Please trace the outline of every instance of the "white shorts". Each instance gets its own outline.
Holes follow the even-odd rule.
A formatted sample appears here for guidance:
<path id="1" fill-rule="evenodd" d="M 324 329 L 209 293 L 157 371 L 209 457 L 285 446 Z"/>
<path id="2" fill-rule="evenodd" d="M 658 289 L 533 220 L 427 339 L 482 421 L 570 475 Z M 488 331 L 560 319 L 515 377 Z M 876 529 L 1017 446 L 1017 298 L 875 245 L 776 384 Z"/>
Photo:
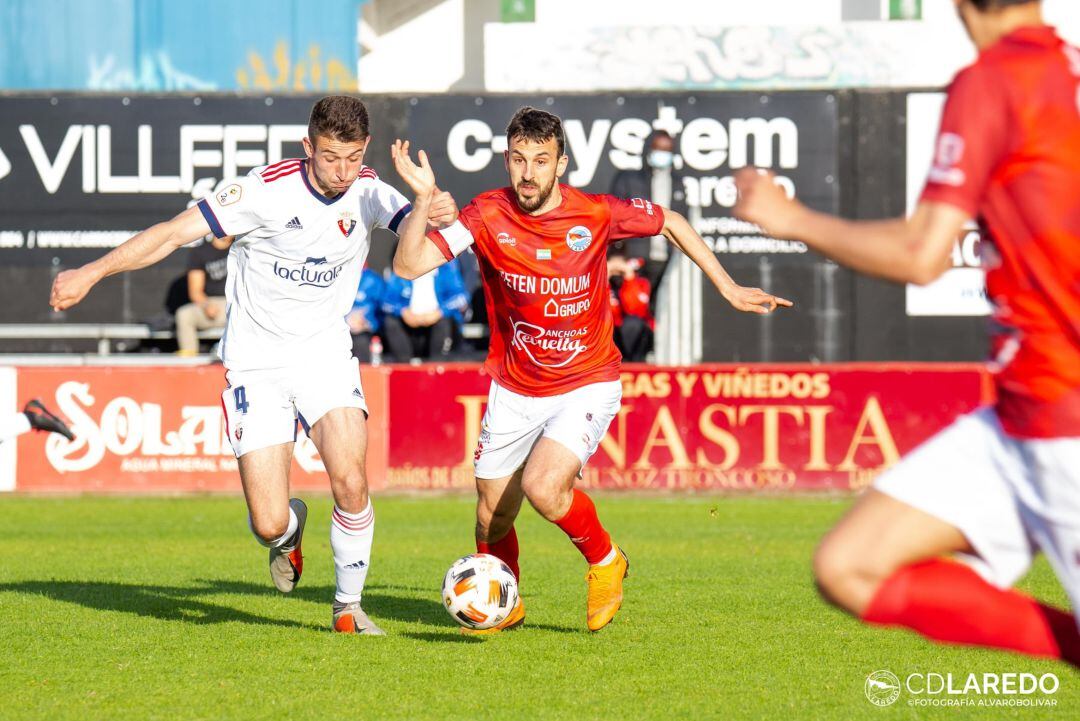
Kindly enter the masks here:
<path id="1" fill-rule="evenodd" d="M 368 414 L 362 387 L 358 362 L 355 358 L 343 358 L 310 365 L 283 369 L 248 371 L 227 371 L 227 386 L 221 397 L 228 437 L 237 458 L 254 450 L 295 441 L 300 427 L 306 432 L 329 411 L 336 408 L 357 408 Z"/>
<path id="2" fill-rule="evenodd" d="M 942 520 L 962 531 L 977 555 L 961 557 L 987 581 L 1001 588 L 1009 588 L 1027 572 L 1037 549 L 1044 552 L 1070 598 L 1072 607 L 1080 620 L 1080 438 L 1036 439 L 1017 439 L 1006 434 L 992 408 L 984 408 L 961 417 L 905 457 L 902 461 L 879 477 L 874 488 Z"/>
<path id="3" fill-rule="evenodd" d="M 543 436 L 558 442 L 577 456 L 583 466 L 596 450 L 612 419 L 618 414 L 622 395 L 621 380 L 589 384 L 560 395 L 541 397 L 525 396 L 509 390 L 492 381 L 474 460 L 476 478 L 493 479 L 510 476 L 524 464 L 535 443 Z"/>

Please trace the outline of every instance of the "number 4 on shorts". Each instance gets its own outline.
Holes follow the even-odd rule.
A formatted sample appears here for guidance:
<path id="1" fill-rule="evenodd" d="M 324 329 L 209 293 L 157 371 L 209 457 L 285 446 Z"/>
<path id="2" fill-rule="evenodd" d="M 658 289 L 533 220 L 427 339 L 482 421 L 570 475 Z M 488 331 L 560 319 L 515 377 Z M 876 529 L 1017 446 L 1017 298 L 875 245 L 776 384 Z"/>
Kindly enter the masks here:
<path id="1" fill-rule="evenodd" d="M 242 414 L 246 414 L 248 409 L 249 405 L 246 399 L 246 392 L 244 386 L 239 386 L 234 389 L 234 397 L 236 410 Z"/>

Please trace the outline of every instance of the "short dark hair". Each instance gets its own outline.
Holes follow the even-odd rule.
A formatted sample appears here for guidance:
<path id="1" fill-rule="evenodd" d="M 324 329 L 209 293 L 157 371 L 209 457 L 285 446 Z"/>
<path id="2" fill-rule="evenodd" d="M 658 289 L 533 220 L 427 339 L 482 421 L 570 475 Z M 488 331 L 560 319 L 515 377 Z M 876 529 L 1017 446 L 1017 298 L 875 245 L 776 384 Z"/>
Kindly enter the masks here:
<path id="1" fill-rule="evenodd" d="M 1012 5 L 1025 4 L 1031 2 L 1038 2 L 1042 0 L 971 0 L 972 4 L 980 10 L 985 11 Z"/>
<path id="2" fill-rule="evenodd" d="M 347 96 L 326 96 L 317 101 L 313 107 L 309 118 L 308 133 L 310 141 L 314 144 L 317 136 L 327 137 L 340 142 L 353 142 L 365 140 L 369 134 L 369 116 L 364 103 L 358 98 Z"/>
<path id="3" fill-rule="evenodd" d="M 508 142 L 516 138 L 523 139 L 539 143 L 544 143 L 553 138 L 556 140 L 559 158 L 564 154 L 565 140 L 561 119 L 552 113 L 529 106 L 525 106 L 517 111 L 506 128 L 506 135 Z"/>
<path id="4" fill-rule="evenodd" d="M 657 139 L 665 139 L 674 142 L 674 138 L 668 131 L 661 129 L 654 129 L 647 138 L 647 145 L 651 146 Z"/>

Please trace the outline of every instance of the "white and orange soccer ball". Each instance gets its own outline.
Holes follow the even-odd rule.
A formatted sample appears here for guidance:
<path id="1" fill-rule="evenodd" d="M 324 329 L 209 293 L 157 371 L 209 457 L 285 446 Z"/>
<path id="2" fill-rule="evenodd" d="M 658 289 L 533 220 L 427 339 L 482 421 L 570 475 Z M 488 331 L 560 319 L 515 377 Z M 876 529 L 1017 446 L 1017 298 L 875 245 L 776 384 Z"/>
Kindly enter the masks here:
<path id="1" fill-rule="evenodd" d="M 445 575 L 442 592 L 444 605 L 453 619 L 463 627 L 478 630 L 492 628 L 504 620 L 514 608 L 518 600 L 518 587 L 516 579 L 509 566 L 496 557 L 488 554 L 477 553 L 464 556 L 453 563 Z"/>

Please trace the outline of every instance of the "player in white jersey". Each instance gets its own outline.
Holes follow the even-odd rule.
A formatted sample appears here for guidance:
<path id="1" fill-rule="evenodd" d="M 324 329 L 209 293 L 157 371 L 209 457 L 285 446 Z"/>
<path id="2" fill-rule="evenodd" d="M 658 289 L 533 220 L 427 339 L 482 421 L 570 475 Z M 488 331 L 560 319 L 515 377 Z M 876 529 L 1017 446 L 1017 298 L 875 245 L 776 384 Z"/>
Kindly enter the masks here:
<path id="1" fill-rule="evenodd" d="M 374 523 L 365 470 L 367 412 L 357 362 L 351 356 L 351 337 L 346 321 L 375 227 L 414 234 L 453 222 L 458 212 L 448 193 L 418 198 L 414 214 L 407 200 L 362 163 L 369 140 L 367 108 L 357 98 L 330 95 L 314 105 L 304 145 L 306 158 L 286 160 L 253 170 L 172 219 L 140 233 L 98 260 L 57 276 L 49 303 L 58 311 L 74 306 L 102 277 L 150 265 L 206 233 L 236 236 L 228 257 L 226 324 L 220 354 L 227 371 L 227 387 L 222 396 L 227 432 L 237 457 L 252 530 L 259 542 L 270 548 L 270 574 L 279 591 L 291 592 L 302 572 L 301 540 L 308 510 L 301 500 L 289 497 L 289 473 L 298 426 L 308 433 L 326 465 L 335 502 L 330 535 L 337 580 L 332 626 L 335 631 L 375 635 L 383 633 L 361 610 L 360 601 L 369 565 Z"/>

